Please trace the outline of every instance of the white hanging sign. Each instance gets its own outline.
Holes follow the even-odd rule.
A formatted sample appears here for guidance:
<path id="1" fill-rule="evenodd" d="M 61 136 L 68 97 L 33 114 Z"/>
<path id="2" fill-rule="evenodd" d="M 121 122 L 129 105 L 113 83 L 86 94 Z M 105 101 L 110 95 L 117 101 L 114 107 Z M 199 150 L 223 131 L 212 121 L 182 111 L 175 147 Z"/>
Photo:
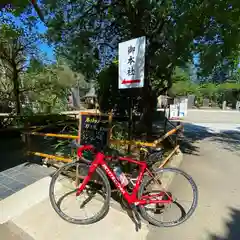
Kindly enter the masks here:
<path id="1" fill-rule="evenodd" d="M 119 89 L 138 88 L 142 88 L 144 85 L 144 77 L 145 57 L 146 37 L 144 36 L 124 42 L 123 42 L 119 44 L 119 85 L 118 83 Z"/>

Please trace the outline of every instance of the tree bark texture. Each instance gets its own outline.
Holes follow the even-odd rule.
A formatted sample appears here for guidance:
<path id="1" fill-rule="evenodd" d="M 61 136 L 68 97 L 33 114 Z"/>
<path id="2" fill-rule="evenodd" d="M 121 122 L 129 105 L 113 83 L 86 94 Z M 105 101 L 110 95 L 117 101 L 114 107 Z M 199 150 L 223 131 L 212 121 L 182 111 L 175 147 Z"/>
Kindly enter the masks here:
<path id="1" fill-rule="evenodd" d="M 19 84 L 18 74 L 17 71 L 14 71 L 13 74 L 13 79 L 12 77 L 13 85 L 14 88 L 13 89 L 15 99 L 16 113 L 18 115 L 22 114 L 21 113 L 21 105 Z"/>

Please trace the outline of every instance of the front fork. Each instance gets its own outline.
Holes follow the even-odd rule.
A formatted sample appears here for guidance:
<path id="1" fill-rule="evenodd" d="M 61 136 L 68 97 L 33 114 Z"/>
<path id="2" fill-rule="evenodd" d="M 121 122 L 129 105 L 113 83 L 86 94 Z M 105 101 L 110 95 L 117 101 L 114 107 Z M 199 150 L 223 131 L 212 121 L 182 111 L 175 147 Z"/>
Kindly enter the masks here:
<path id="1" fill-rule="evenodd" d="M 97 167 L 98 166 L 92 163 L 89 168 L 88 174 L 84 179 L 82 183 L 79 187 L 80 188 L 77 188 L 76 196 L 79 196 L 83 190 L 86 186 L 87 184 L 90 180 Z"/>
<path id="2" fill-rule="evenodd" d="M 96 170 L 100 162 L 104 159 L 104 155 L 101 153 L 97 153 L 96 156 L 95 160 L 92 162 L 89 168 L 88 174 L 87 175 L 84 179 L 82 183 L 79 187 L 80 188 L 77 188 L 76 196 L 79 196 L 90 180 L 93 174 Z M 78 172 L 78 169 L 77 170 Z"/>

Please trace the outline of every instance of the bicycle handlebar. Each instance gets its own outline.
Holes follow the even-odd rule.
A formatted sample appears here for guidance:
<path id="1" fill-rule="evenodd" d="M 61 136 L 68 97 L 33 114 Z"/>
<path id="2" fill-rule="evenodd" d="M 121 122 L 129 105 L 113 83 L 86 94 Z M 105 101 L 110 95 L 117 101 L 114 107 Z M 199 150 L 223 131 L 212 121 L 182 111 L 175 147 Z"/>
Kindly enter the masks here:
<path id="1" fill-rule="evenodd" d="M 93 152 L 97 149 L 92 145 L 83 145 L 81 146 L 77 149 L 77 153 L 78 157 L 82 157 L 83 151 L 92 151 Z"/>
<path id="2" fill-rule="evenodd" d="M 99 148 L 99 149 L 93 145 L 87 144 L 89 145 L 83 145 L 78 147 L 77 152 L 78 157 L 82 158 L 83 156 L 83 151 L 91 151 L 92 153 L 96 153 L 101 151 L 103 150 Z M 114 152 L 110 155 L 112 156 L 106 156 L 104 157 L 111 158 L 113 160 L 118 160 L 119 154 L 118 152 Z"/>

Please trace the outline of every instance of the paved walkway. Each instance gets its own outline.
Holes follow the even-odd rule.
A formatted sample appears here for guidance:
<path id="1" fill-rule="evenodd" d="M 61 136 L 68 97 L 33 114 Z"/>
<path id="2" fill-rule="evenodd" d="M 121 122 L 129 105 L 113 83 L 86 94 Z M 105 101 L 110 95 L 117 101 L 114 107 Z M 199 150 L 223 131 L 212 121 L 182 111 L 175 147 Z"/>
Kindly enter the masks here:
<path id="1" fill-rule="evenodd" d="M 165 228 L 159 229 L 152 227 L 149 228 L 149 232 L 146 239 L 149 240 L 155 240 L 160 238 L 163 240 L 173 239 L 184 240 L 240 240 L 240 201 L 239 180 L 240 158 L 240 152 L 226 149 L 226 144 L 214 141 L 210 139 L 206 139 L 195 145 L 197 149 L 195 155 L 185 155 L 181 168 L 192 175 L 199 188 L 199 202 L 197 210 L 190 220 L 177 227 L 171 228 Z M 181 193 L 182 190 L 180 185 L 178 189 Z"/>
<path id="2" fill-rule="evenodd" d="M 226 123 L 239 124 L 240 122 L 240 111 L 232 111 L 212 110 L 200 110 L 196 109 L 196 110 L 191 109 L 190 111 L 189 109 L 186 117 L 184 117 L 184 121 L 191 122 L 211 123 Z"/>
<path id="3" fill-rule="evenodd" d="M 19 165 L 1 172 L 0 173 L 0 201 L 18 191 L 44 177 L 48 176 L 53 170 L 40 165 L 24 163 Z"/>

